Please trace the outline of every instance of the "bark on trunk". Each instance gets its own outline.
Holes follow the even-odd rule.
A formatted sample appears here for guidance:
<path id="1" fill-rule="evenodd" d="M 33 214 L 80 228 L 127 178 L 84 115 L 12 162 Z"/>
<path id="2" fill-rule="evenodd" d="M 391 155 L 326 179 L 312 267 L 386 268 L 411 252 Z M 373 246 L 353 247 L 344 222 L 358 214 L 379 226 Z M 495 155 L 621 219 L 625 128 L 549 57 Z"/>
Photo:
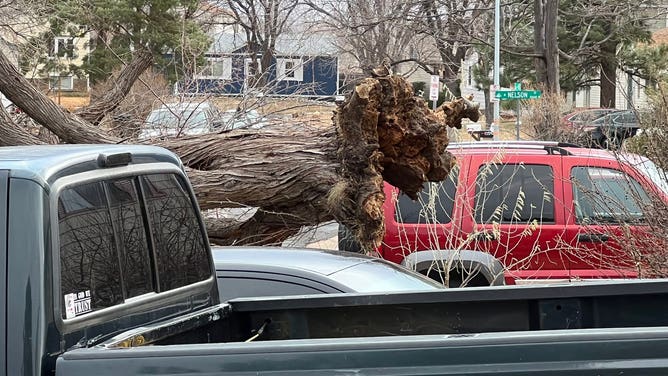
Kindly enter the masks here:
<path id="1" fill-rule="evenodd" d="M 536 72 L 536 80 L 543 86 L 546 91 L 554 93 L 559 93 L 559 55 L 557 33 L 557 25 L 558 1 L 554 0 L 534 0 L 534 13 L 535 17 L 534 28 L 534 51 L 539 57 L 534 58 L 534 64 Z"/>
<path id="2" fill-rule="evenodd" d="M 558 7 L 559 1 L 555 0 L 547 0 L 545 6 L 545 48 L 546 68 L 547 72 L 546 77 L 547 81 L 546 86 L 549 92 L 558 94 L 560 86 L 559 81 L 560 69 L 559 60 L 558 37 L 557 33 Z"/>
<path id="3" fill-rule="evenodd" d="M 607 43 L 602 48 L 601 75 L 601 88 L 600 107 L 605 108 L 616 108 L 616 84 L 617 64 L 616 55 L 617 43 Z"/>
<path id="4" fill-rule="evenodd" d="M 6 111 L 1 105 L 0 108 L 0 146 L 29 145 L 36 145 L 45 143 L 32 135 L 25 129 L 19 126 Z"/>
<path id="5" fill-rule="evenodd" d="M 102 97 L 92 101 L 90 105 L 79 110 L 75 113 L 84 120 L 94 125 L 98 125 L 102 120 L 106 114 L 113 112 L 120 104 L 127 95 L 134 84 L 145 71 L 152 66 L 153 57 L 149 51 L 139 51 L 134 56 L 133 60 L 123 68 L 116 77 L 113 89 L 104 94 Z"/>

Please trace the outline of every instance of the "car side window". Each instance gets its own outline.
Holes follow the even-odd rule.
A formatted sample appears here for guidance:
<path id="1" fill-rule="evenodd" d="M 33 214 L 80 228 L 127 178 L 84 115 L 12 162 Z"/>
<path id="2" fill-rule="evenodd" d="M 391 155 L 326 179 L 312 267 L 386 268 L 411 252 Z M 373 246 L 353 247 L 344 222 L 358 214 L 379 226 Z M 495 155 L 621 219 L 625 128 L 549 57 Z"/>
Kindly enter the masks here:
<path id="1" fill-rule="evenodd" d="M 142 178 L 155 249 L 155 255 L 159 278 L 159 292 L 183 286 L 206 279 L 210 276 L 211 272 L 208 253 L 203 235 L 191 200 L 184 187 L 174 175 L 158 174 L 143 176 Z"/>
<path id="2" fill-rule="evenodd" d="M 490 163 L 481 165 L 478 171 L 476 182 L 475 207 L 475 222 L 480 223 L 527 223 L 535 221 L 542 222 L 554 222 L 554 178 L 551 166 L 532 164 L 501 164 Z"/>
<path id="3" fill-rule="evenodd" d="M 395 220 L 399 223 L 409 223 L 413 224 L 428 223 L 438 223 L 443 224 L 451 222 L 458 180 L 459 169 L 456 165 L 452 169 L 448 177 L 442 182 L 437 183 L 429 182 L 424 184 L 422 190 L 418 195 L 418 199 L 415 201 L 403 193 L 398 196 L 395 209 Z"/>
<path id="4" fill-rule="evenodd" d="M 122 303 L 127 299 L 153 292 L 160 292 L 184 286 L 207 279 L 211 273 L 210 261 L 201 227 L 189 194 L 178 177 L 172 174 L 157 174 L 108 180 L 67 187 L 60 192 L 58 208 L 60 254 L 60 282 L 63 299 L 62 317 L 68 319 Z"/>
<path id="5" fill-rule="evenodd" d="M 644 217 L 644 209 L 651 204 L 650 196 L 636 180 L 621 171 L 607 168 L 591 167 L 573 167 L 570 174 L 573 185 L 573 192 L 576 222 L 580 224 L 595 223 L 620 223 L 641 221 Z"/>

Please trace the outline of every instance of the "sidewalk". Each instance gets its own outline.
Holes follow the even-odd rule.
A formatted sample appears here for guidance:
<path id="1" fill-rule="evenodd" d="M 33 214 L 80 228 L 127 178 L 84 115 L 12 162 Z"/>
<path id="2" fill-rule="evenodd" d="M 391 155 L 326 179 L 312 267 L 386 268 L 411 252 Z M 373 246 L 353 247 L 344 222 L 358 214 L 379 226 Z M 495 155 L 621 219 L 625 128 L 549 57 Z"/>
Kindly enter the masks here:
<path id="1" fill-rule="evenodd" d="M 284 247 L 300 247 L 324 249 L 337 250 L 338 248 L 338 223 L 333 221 L 321 224 L 317 226 L 312 226 L 304 228 L 297 234 L 284 241 L 282 245 Z"/>

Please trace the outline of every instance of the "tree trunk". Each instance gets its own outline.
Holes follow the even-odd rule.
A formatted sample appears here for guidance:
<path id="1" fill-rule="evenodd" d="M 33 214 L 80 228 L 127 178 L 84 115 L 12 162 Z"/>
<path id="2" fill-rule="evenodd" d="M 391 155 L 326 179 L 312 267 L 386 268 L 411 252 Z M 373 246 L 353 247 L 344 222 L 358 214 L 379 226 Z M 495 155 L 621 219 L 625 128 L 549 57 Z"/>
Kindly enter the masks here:
<path id="1" fill-rule="evenodd" d="M 459 128 L 464 117 L 477 121 L 479 114 L 477 106 L 466 99 L 451 101 L 432 112 L 422 98 L 414 96 L 411 85 L 396 75 L 365 79 L 357 86 L 349 99 L 337 108 L 333 117 L 333 126 L 319 129 L 300 124 L 286 124 L 259 130 L 239 130 L 157 141 L 156 145 L 166 147 L 179 155 L 186 167 L 202 209 L 246 206 L 259 208 L 250 219 L 242 223 L 218 220 L 207 212 L 207 226 L 215 242 L 226 244 L 278 244 L 305 225 L 312 225 L 334 219 L 350 228 L 367 252 L 378 246 L 384 234 L 383 205 L 384 200 L 383 181 L 391 183 L 411 197 L 415 197 L 426 181 L 439 181 L 445 179 L 455 160 L 445 149 L 448 143 L 447 126 Z M 76 143 L 118 142 L 115 138 L 103 134 L 99 129 L 64 111 L 29 85 L 15 69 L 7 69 L 6 59 L 0 52 L 0 90 L 28 114 L 67 142 Z"/>
<path id="2" fill-rule="evenodd" d="M 93 128 L 87 123 L 76 115 L 66 112 L 46 96 L 35 89 L 26 78 L 21 75 L 16 68 L 4 54 L 0 52 L 0 91 L 17 106 L 33 119 L 54 133 L 63 141 L 69 143 L 100 143 L 104 142 L 113 143 L 119 141 L 114 137 L 110 136 L 101 130 Z"/>
<path id="3" fill-rule="evenodd" d="M 600 107 L 605 108 L 616 108 L 616 84 L 617 64 L 616 55 L 617 43 L 611 42 L 612 43 L 607 43 L 602 46 L 601 76 L 600 81 L 601 90 L 600 101 Z"/>
<path id="4" fill-rule="evenodd" d="M 150 52 L 143 50 L 135 53 L 133 60 L 122 69 L 114 81 L 115 83 L 112 90 L 107 92 L 100 98 L 94 101 L 88 106 L 83 108 L 75 113 L 84 120 L 94 125 L 98 125 L 105 115 L 112 112 L 117 108 L 130 91 L 133 85 L 146 70 L 151 67 L 153 58 Z"/>
<path id="5" fill-rule="evenodd" d="M 557 33 L 558 0 L 534 0 L 534 53 L 539 56 L 534 58 L 534 63 L 536 74 L 536 81 L 541 84 L 546 91 L 554 93 L 559 93 L 559 55 Z"/>
<path id="6" fill-rule="evenodd" d="M 33 136 L 17 124 L 0 104 L 0 146 L 29 145 L 35 145 L 42 144 L 45 143 Z"/>
<path id="7" fill-rule="evenodd" d="M 544 25 L 545 31 L 545 50 L 546 72 L 546 87 L 548 91 L 555 94 L 559 94 L 560 88 L 559 79 L 560 73 L 559 56 L 557 24 L 558 16 L 558 10 L 559 0 L 547 0 L 545 6 L 545 21 Z"/>

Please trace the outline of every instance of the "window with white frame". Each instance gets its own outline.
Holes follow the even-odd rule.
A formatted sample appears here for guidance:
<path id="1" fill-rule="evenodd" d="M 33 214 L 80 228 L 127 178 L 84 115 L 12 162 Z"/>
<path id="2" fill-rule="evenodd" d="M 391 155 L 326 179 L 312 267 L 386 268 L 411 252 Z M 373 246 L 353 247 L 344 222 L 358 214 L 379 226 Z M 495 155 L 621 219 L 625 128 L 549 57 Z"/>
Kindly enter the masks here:
<path id="1" fill-rule="evenodd" d="M 246 78 L 248 78 L 257 74 L 261 72 L 262 72 L 262 68 L 261 59 L 257 58 L 256 60 L 256 64 L 257 64 L 256 68 L 259 72 L 252 72 L 252 59 L 250 58 L 245 58 L 244 61 L 244 74 Z"/>
<path id="2" fill-rule="evenodd" d="M 206 63 L 199 74 L 199 78 L 227 79 L 228 80 L 232 78 L 232 61 L 231 57 L 216 58 L 208 57 Z"/>
<path id="3" fill-rule="evenodd" d="M 278 69 L 277 76 L 279 80 L 290 81 L 303 81 L 303 63 L 301 59 L 277 59 L 277 67 Z"/>
<path id="4" fill-rule="evenodd" d="M 75 37 L 55 37 L 52 45 L 49 51 L 49 57 L 76 58 L 75 43 Z"/>
<path id="5" fill-rule="evenodd" d="M 59 76 L 51 75 L 50 78 L 49 84 L 50 89 L 63 90 L 73 90 L 73 76 Z"/>

